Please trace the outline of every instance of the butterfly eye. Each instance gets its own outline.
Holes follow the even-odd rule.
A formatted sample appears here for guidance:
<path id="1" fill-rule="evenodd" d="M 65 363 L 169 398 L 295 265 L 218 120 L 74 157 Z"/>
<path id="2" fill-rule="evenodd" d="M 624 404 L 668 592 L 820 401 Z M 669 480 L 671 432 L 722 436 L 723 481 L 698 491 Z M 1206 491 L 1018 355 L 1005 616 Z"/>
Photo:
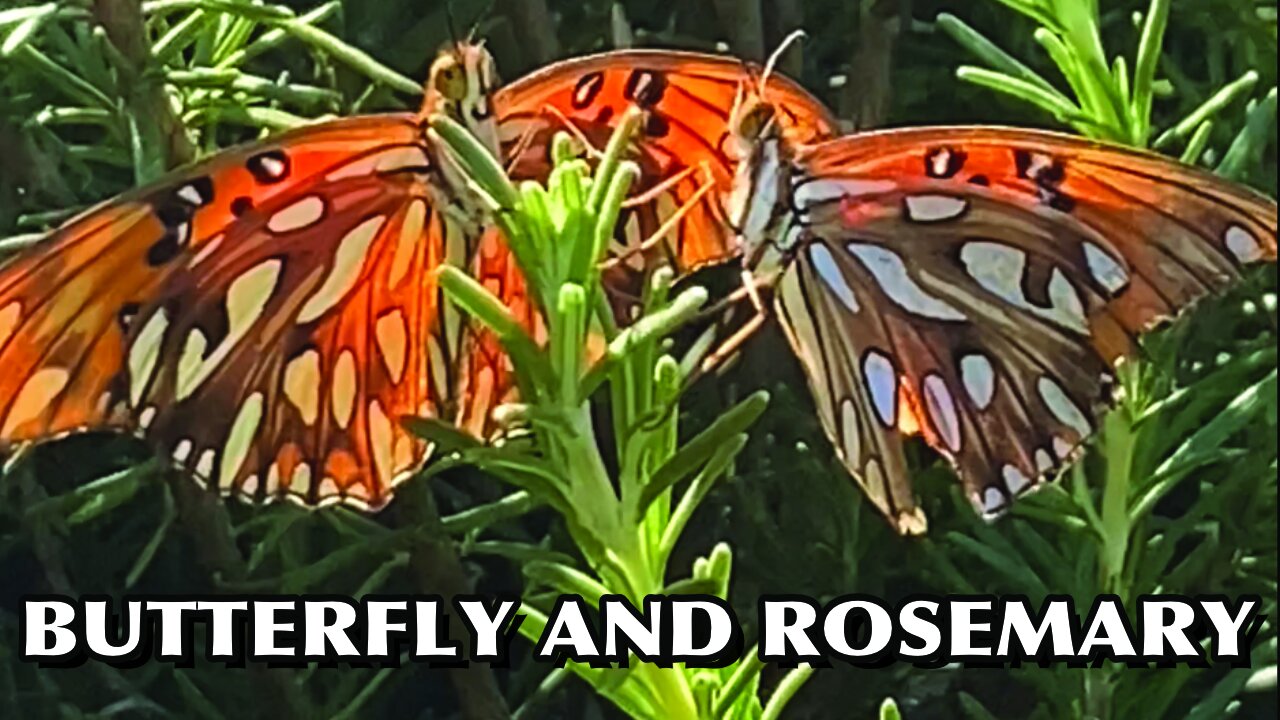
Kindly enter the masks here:
<path id="1" fill-rule="evenodd" d="M 453 101 L 459 101 L 466 97 L 468 88 L 466 74 L 464 69 L 457 59 L 450 56 L 443 56 L 436 64 L 431 75 L 433 89 L 447 99 Z"/>
<path id="2" fill-rule="evenodd" d="M 775 110 L 773 106 L 767 103 L 759 102 L 750 107 L 743 112 L 734 129 L 737 136 L 748 141 L 755 141 L 764 135 L 769 126 L 773 123 L 775 116 Z"/>

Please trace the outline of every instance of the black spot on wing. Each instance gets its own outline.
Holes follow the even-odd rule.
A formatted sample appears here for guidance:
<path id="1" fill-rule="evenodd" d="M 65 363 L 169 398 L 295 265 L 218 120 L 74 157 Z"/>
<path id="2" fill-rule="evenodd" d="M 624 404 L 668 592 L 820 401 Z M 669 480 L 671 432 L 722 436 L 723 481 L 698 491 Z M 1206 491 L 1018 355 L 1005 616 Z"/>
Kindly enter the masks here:
<path id="1" fill-rule="evenodd" d="M 214 187 L 211 179 L 207 176 L 201 176 L 191 180 L 179 187 L 175 194 L 176 198 L 197 208 L 206 206 L 214 201 Z"/>
<path id="2" fill-rule="evenodd" d="M 629 100 L 644 108 L 651 108 L 663 99 L 668 85 L 665 74 L 657 71 L 637 69 L 630 74 L 624 87 L 624 97 Z"/>
<path id="3" fill-rule="evenodd" d="M 670 124 L 666 119 L 655 113 L 650 112 L 646 119 L 645 124 L 644 131 L 647 136 L 655 138 L 662 138 L 667 136 L 670 131 Z"/>
<path id="4" fill-rule="evenodd" d="M 245 167 L 259 184 L 273 184 L 284 180 L 290 175 L 291 165 L 288 155 L 282 150 L 274 149 L 259 153 L 249 158 Z"/>
<path id="5" fill-rule="evenodd" d="M 174 197 L 169 197 L 153 205 L 156 218 L 166 229 L 176 228 L 189 222 L 193 215 L 194 207 Z"/>
<path id="6" fill-rule="evenodd" d="M 1041 187 L 1040 192 L 1041 202 L 1055 210 L 1066 213 L 1070 213 L 1074 210 L 1076 205 L 1075 200 L 1061 191 L 1056 189 Z"/>
<path id="7" fill-rule="evenodd" d="M 943 146 L 931 149 L 926 155 L 924 162 L 926 175 L 929 177 L 942 179 L 954 177 L 963 168 L 967 158 L 967 153 L 959 149 Z"/>
<path id="8" fill-rule="evenodd" d="M 1053 264 L 1036 256 L 1029 256 L 1021 280 L 1021 285 L 1023 293 L 1028 302 L 1043 309 L 1051 309 L 1052 305 L 1048 290 L 1054 268 Z"/>
<path id="9" fill-rule="evenodd" d="M 1014 153 L 1015 169 L 1019 178 L 1028 178 L 1028 174 L 1030 169 L 1032 160 L 1030 151 L 1023 149 L 1016 149 Z"/>
<path id="10" fill-rule="evenodd" d="M 184 226 L 177 228 L 167 228 L 161 238 L 151 245 L 148 250 L 146 258 L 149 265 L 155 267 L 166 264 L 176 257 L 181 252 L 184 242 L 184 236 L 180 231 Z"/>
<path id="11" fill-rule="evenodd" d="M 571 105 L 576 109 L 581 110 L 590 106 L 598 96 L 604 85 L 604 77 L 602 72 L 596 71 L 582 76 L 576 84 L 571 96 Z"/>
<path id="12" fill-rule="evenodd" d="M 122 332 L 127 335 L 140 309 L 139 303 L 129 302 L 121 307 L 117 315 L 117 322 Z"/>

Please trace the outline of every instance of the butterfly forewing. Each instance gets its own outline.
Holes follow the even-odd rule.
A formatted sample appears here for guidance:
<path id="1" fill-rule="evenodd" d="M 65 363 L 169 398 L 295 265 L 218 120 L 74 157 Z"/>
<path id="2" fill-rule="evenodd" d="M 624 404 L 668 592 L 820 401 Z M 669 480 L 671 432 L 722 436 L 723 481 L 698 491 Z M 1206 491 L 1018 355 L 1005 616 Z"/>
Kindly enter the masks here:
<path id="1" fill-rule="evenodd" d="M 438 295 L 432 271 L 443 260 L 444 231 L 437 207 L 444 195 L 428 178 L 430 164 L 418 125 L 411 116 L 375 116 L 311 126 L 244 149 L 230 151 L 182 174 L 88 212 L 0 269 L 0 433 L 3 443 L 39 439 L 87 427 L 119 426 L 141 432 L 202 479 L 223 489 L 250 495 L 289 496 L 314 503 L 341 498 L 376 507 L 385 501 L 392 485 L 423 462 L 427 448 L 402 430 L 398 419 L 407 414 L 437 414 L 449 401 L 451 359 L 439 336 Z"/>
<path id="2" fill-rule="evenodd" d="M 734 59 L 693 53 L 635 50 L 609 53 L 558 63 L 503 88 L 495 98 L 503 142 L 517 177 L 546 177 L 548 150 L 554 133 L 575 128 L 594 147 L 603 149 L 612 130 L 633 103 L 646 111 L 639 138 L 635 140 L 631 157 L 640 164 L 641 176 L 634 193 L 642 193 L 661 184 L 663 189 L 649 202 L 639 204 L 621 219 L 620 253 L 632 248 L 660 229 L 666 219 L 687 203 L 695 203 L 658 246 L 662 259 L 682 272 L 732 257 L 739 252 L 723 213 L 724 195 L 730 192 L 737 162 L 730 146 L 730 116 L 741 93 L 758 81 L 758 70 Z M 779 108 L 784 135 L 795 143 L 809 143 L 835 136 L 837 121 L 821 103 L 788 79 L 774 76 L 766 83 L 765 96 Z M 699 195 L 699 189 L 710 183 L 710 191 Z M 670 186 L 662 183 L 680 177 Z"/>
<path id="3" fill-rule="evenodd" d="M 905 530 L 904 511 L 914 507 L 896 435 L 918 433 L 956 465 L 976 506 L 992 515 L 1062 465 L 1094 428 L 1108 398 L 1114 360 L 1132 352 L 1137 334 L 1236 279 L 1243 264 L 1276 259 L 1276 204 L 1204 172 L 1150 154 L 1131 152 L 1045 132 L 977 128 L 904 130 L 844 138 L 800 151 L 793 191 L 799 244 L 779 290 L 780 311 L 809 374 L 824 423 L 844 461 L 881 508 Z"/>

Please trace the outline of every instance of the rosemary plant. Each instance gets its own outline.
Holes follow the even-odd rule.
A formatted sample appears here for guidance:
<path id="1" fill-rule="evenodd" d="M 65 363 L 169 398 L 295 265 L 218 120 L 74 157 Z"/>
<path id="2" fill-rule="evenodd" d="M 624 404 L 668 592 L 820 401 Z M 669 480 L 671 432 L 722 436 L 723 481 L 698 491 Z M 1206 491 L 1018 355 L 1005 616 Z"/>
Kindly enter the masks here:
<path id="1" fill-rule="evenodd" d="M 733 553 L 727 543 L 716 544 L 683 579 L 673 580 L 669 559 L 689 519 L 746 442 L 745 430 L 764 409 L 768 397 L 762 392 L 746 398 L 689 441 L 679 442 L 679 399 L 684 376 L 680 363 L 664 352 L 664 340 L 706 302 L 706 291 L 695 287 L 672 295 L 670 273 L 658 273 L 649 287 L 642 316 L 626 329 L 615 329 L 601 286 L 600 268 L 622 204 L 638 169 L 622 157 L 640 117 L 633 113 L 618 127 L 595 169 L 572 153 L 568 135 L 557 136 L 552 150 L 556 164 L 545 186 L 531 181 L 514 188 L 494 160 L 459 127 L 443 117 L 432 120 L 433 129 L 459 157 L 482 196 L 488 200 L 545 318 L 546 341 L 536 343 L 496 299 L 464 272 L 447 266 L 441 270 L 441 285 L 455 302 L 496 334 L 513 359 L 525 407 L 522 413 L 535 440 L 533 451 L 507 447 L 466 449 L 462 457 L 496 473 L 555 509 L 563 518 L 586 566 L 545 560 L 525 564 L 529 584 L 520 631 L 532 640 L 540 637 L 547 625 L 547 610 L 536 599 L 536 588 L 579 595 L 595 606 L 603 595 L 623 595 L 637 608 L 649 594 L 696 593 L 727 597 Z M 762 708 L 758 695 L 761 664 L 752 650 L 742 659 L 719 669 L 666 668 L 633 661 L 626 667 L 601 668 L 570 661 L 565 665 L 632 718 L 775 718 L 812 670 L 804 666 L 789 673 Z M 614 463 L 607 462 L 589 404 L 601 387 L 610 395 Z M 598 359 L 588 356 L 588 334 L 603 332 L 608 347 Z"/>
<path id="2" fill-rule="evenodd" d="M 1192 672 L 1134 670 L 1113 662 L 1089 669 L 1026 669 L 1014 675 L 1038 690 L 1037 717 L 1207 718 L 1224 716 L 1240 706 L 1237 696 L 1250 685 L 1273 683 L 1276 654 L 1274 580 L 1256 577 L 1252 568 L 1274 560 L 1276 543 L 1255 529 L 1276 526 L 1276 365 L 1274 284 L 1258 274 L 1229 298 L 1241 308 L 1228 323 L 1192 317 L 1144 341 L 1143 357 L 1119 367 L 1117 405 L 1104 420 L 1095 462 L 1078 463 L 1061 483 L 1019 504 L 1011 521 L 994 528 L 971 522 L 929 546 L 943 585 L 958 592 L 1024 593 L 1038 600 L 1054 592 L 1071 594 L 1082 613 L 1099 593 L 1116 594 L 1128 605 L 1148 593 L 1262 595 L 1270 619 L 1254 652 L 1255 668 L 1225 670 L 1212 691 L 1181 712 L 1176 705 L 1179 694 L 1195 677 Z M 1102 18 L 1095 0 L 996 0 L 1039 24 L 1034 35 L 1070 88 L 1071 97 L 958 18 L 943 13 L 936 25 L 994 69 L 960 66 L 957 77 L 1031 103 L 1082 134 L 1102 140 L 1169 151 L 1181 144 L 1183 162 L 1211 164 L 1221 174 L 1237 178 L 1256 165 L 1275 133 L 1276 88 L 1248 103 L 1242 127 L 1222 153 L 1210 147 L 1215 118 L 1254 91 L 1260 75 L 1252 70 L 1226 84 L 1161 133 L 1154 131 L 1153 100 L 1174 93 L 1172 84 L 1156 76 L 1172 2 L 1152 0 L 1146 13 L 1133 18 L 1141 37 L 1132 67 L 1122 55 L 1108 61 L 1101 40 Z M 971 718 L 993 717 L 978 700 L 962 693 L 962 704 Z M 972 583 L 970 563 L 995 577 L 985 583 Z M 1203 358 L 1196 342 L 1221 349 L 1209 360 Z"/>

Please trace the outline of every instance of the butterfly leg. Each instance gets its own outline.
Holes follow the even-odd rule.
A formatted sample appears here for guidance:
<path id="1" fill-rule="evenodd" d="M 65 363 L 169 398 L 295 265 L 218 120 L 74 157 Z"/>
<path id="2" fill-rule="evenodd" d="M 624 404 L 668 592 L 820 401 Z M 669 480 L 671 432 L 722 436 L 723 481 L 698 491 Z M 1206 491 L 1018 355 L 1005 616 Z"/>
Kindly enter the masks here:
<path id="1" fill-rule="evenodd" d="M 706 195 L 714 187 L 714 183 L 709 177 L 683 204 L 664 221 L 660 227 L 647 238 L 635 246 L 627 249 L 617 256 L 605 261 L 602 265 L 603 269 L 610 269 L 630 259 L 639 254 L 643 254 L 659 244 L 676 226 Z"/>
<path id="2" fill-rule="evenodd" d="M 697 167 L 687 167 L 680 171 L 670 175 L 652 187 L 645 191 L 626 199 L 622 204 L 622 208 L 631 208 L 653 201 L 660 195 L 700 170 L 707 174 L 710 183 L 710 175 L 705 163 Z"/>
<path id="3" fill-rule="evenodd" d="M 702 375 L 715 370 L 722 366 L 740 350 L 743 344 L 762 327 L 769 317 L 768 307 L 759 294 L 759 287 L 772 285 L 771 281 L 757 279 L 751 271 L 745 269 L 742 273 L 743 286 L 733 295 L 750 299 L 755 311 L 752 317 L 742 326 L 726 339 L 702 361 L 697 371 L 688 378 L 687 382 L 691 383 Z"/>
<path id="4" fill-rule="evenodd" d="M 584 133 L 573 120 L 568 117 L 555 107 L 551 105 L 543 107 L 543 111 L 552 115 L 580 142 L 588 155 L 593 159 L 599 160 L 603 156 L 602 152 L 594 147 L 594 146 Z"/>
<path id="5" fill-rule="evenodd" d="M 515 146 L 508 154 L 508 163 L 505 169 L 508 175 L 513 174 L 523 154 L 531 145 L 539 126 L 531 122 L 528 127 L 522 132 Z"/>

